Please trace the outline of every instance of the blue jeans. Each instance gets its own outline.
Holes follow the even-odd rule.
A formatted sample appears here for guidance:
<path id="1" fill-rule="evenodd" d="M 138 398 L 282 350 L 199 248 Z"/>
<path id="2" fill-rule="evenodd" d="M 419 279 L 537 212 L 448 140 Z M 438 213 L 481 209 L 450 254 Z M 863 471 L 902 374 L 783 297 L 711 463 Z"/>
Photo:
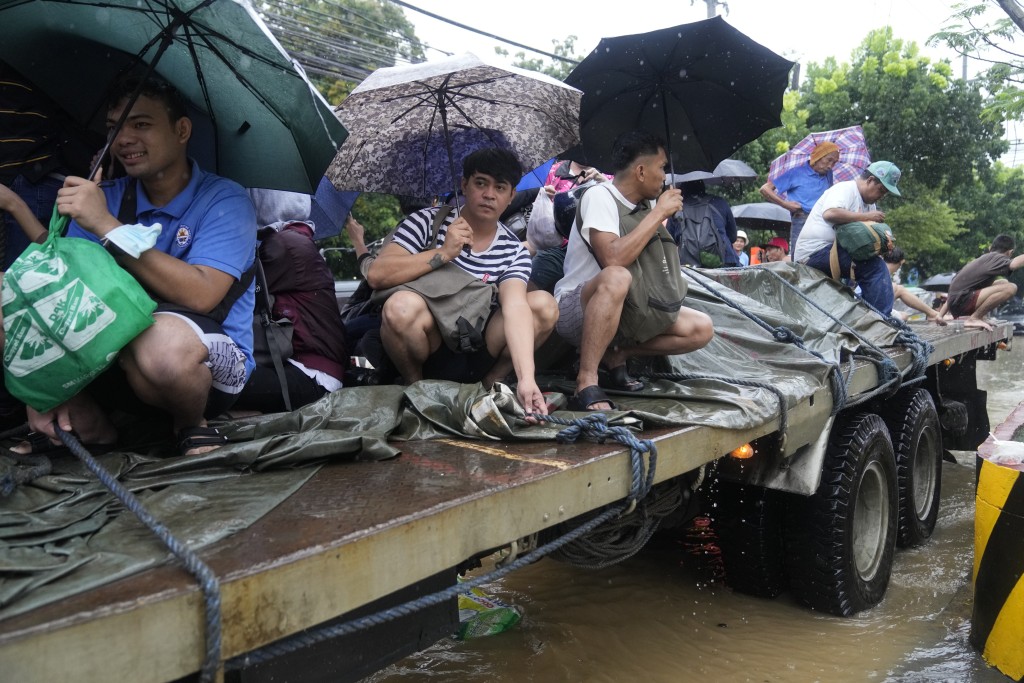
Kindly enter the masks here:
<path id="1" fill-rule="evenodd" d="M 882 256 L 875 256 L 870 259 L 854 263 L 856 281 L 861 290 L 861 298 L 886 316 L 891 315 L 894 299 L 892 281 Z M 817 269 L 831 277 L 830 256 L 831 246 L 819 250 L 808 258 L 806 265 Z M 851 258 L 848 252 L 840 246 L 838 250 L 841 280 L 849 285 L 848 278 L 851 262 Z"/>
<path id="2" fill-rule="evenodd" d="M 809 215 L 801 209 L 797 214 L 792 216 L 792 220 L 791 227 L 789 245 L 790 243 L 790 254 L 794 252 L 799 235 Z"/>
<path id="3" fill-rule="evenodd" d="M 58 190 L 63 186 L 61 181 L 48 176 L 33 184 L 20 174 L 11 182 L 10 189 L 25 201 L 29 209 L 45 227 L 49 225 Z M 0 212 L 3 221 L 2 227 L 6 234 L 6 245 L 2 260 L 2 270 L 6 271 L 14 260 L 31 244 L 23 231 L 11 215 L 6 212 Z"/>

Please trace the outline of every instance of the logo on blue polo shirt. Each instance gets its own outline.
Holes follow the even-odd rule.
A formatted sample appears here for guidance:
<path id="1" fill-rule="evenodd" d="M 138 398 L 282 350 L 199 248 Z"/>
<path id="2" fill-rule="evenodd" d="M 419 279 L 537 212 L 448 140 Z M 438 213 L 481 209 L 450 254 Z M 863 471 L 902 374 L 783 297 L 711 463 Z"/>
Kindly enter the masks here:
<path id="1" fill-rule="evenodd" d="M 187 247 L 191 241 L 192 237 L 191 231 L 189 227 L 184 225 L 179 225 L 175 235 L 176 244 L 180 247 Z"/>

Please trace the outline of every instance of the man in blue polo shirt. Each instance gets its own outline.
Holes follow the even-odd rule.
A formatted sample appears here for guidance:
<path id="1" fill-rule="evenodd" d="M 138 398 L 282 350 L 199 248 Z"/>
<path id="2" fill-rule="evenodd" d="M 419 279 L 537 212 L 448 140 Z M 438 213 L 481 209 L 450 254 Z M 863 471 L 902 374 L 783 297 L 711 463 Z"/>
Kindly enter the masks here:
<path id="1" fill-rule="evenodd" d="M 791 213 L 792 219 L 789 243 L 794 249 L 800 233 L 814 205 L 824 192 L 832 186 L 834 181 L 832 171 L 840 156 L 838 145 L 825 140 L 814 147 L 807 163 L 791 169 L 774 180 L 767 181 L 760 189 L 760 194 L 768 201 L 783 207 Z"/>
<path id="2" fill-rule="evenodd" d="M 84 443 L 109 444 L 117 439 L 105 410 L 134 400 L 171 414 L 180 454 L 193 455 L 208 451 L 225 441 L 205 420 L 226 410 L 233 403 L 255 364 L 252 357 L 253 261 L 255 256 L 256 224 L 254 209 L 245 191 L 234 182 L 201 170 L 185 153 L 192 129 L 181 95 L 167 84 L 152 78 L 141 84 L 140 94 L 109 150 L 124 167 L 127 177 L 99 184 L 80 177 L 69 177 L 57 196 L 58 211 L 74 219 L 67 235 L 100 241 L 115 253 L 120 264 L 138 280 L 159 304 L 153 324 L 121 351 L 118 367 L 67 403 L 44 415 L 30 410 L 30 426 L 54 438 L 53 420 L 64 430 L 74 429 Z M 108 233 L 124 224 L 161 225 L 155 246 L 133 257 L 108 242 Z M 140 81 L 128 79 L 112 94 L 107 120 L 111 128 L 118 120 Z"/>

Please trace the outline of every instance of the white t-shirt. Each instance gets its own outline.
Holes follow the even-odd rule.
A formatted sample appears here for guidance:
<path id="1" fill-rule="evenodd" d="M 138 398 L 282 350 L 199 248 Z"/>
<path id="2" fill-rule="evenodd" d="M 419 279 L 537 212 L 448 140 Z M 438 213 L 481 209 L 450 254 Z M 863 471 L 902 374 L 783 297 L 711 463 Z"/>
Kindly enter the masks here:
<path id="1" fill-rule="evenodd" d="M 825 247 L 831 247 L 835 239 L 835 231 L 833 225 L 824 219 L 823 215 L 828 209 L 836 208 L 858 213 L 864 213 L 876 210 L 874 204 L 865 204 L 858 189 L 856 179 L 837 183 L 824 192 L 814 205 L 800 233 L 794 249 L 793 260 L 797 262 L 804 262 L 816 252 Z"/>
<path id="2" fill-rule="evenodd" d="M 569 239 L 563 270 L 564 274 L 555 286 L 554 295 L 558 301 L 564 293 L 571 291 L 599 274 L 601 267 L 587 245 L 591 243 L 591 229 L 620 235 L 618 201 L 632 210 L 636 206 L 625 198 L 612 182 L 606 182 L 587 190 L 582 197 L 580 208 L 582 227 L 582 233 L 573 226 Z"/>

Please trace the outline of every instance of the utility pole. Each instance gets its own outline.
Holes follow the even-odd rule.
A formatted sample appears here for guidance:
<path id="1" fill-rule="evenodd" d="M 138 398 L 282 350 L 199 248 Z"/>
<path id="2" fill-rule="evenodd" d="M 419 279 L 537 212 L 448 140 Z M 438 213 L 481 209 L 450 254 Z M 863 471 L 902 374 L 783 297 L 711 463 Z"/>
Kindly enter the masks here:
<path id="1" fill-rule="evenodd" d="M 728 14 L 728 4 L 723 0 L 704 0 L 707 8 L 707 18 L 714 18 L 717 14 L 717 9 L 720 5 L 725 10 L 725 14 Z M 695 0 L 691 0 L 691 6 L 694 4 Z"/>

